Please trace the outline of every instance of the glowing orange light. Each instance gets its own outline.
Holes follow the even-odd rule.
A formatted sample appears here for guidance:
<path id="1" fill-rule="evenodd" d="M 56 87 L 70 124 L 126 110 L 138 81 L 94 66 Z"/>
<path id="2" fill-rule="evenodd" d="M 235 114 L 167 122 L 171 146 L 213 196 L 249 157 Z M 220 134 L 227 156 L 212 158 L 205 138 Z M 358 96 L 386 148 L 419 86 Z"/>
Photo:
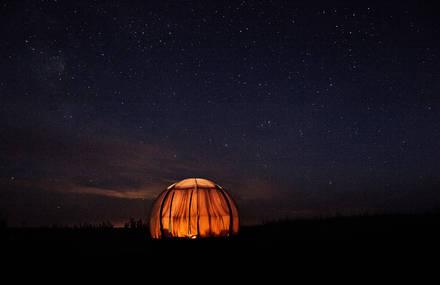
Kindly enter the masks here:
<path id="1" fill-rule="evenodd" d="M 189 178 L 181 181 L 170 186 L 158 196 L 153 205 L 150 217 L 150 233 L 153 238 L 165 238 L 180 237 L 193 239 L 207 237 L 229 236 L 238 233 L 239 227 L 239 220 L 237 208 L 228 193 L 220 186 L 208 180 L 199 178 Z"/>

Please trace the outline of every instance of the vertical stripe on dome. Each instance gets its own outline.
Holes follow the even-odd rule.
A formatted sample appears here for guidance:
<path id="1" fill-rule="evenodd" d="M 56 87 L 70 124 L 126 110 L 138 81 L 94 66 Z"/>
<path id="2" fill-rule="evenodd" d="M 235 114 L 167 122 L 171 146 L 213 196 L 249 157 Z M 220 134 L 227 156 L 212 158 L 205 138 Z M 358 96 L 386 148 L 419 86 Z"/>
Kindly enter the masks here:
<path id="1" fill-rule="evenodd" d="M 188 236 L 191 236 L 191 206 L 192 200 L 194 189 L 193 190 L 192 188 L 189 202 L 188 213 Z M 197 180 L 195 179 L 194 179 L 195 181 Z"/>
<path id="2" fill-rule="evenodd" d="M 220 191 L 227 204 L 229 212 L 230 223 L 229 226 L 229 236 L 232 236 L 233 230 L 233 215 L 231 206 L 228 198 L 226 193 L 224 191 L 220 186 L 216 184 L 216 188 Z"/>
<path id="3" fill-rule="evenodd" d="M 200 232 L 199 211 L 199 192 L 198 188 L 197 179 L 195 179 L 196 198 L 197 199 L 196 209 L 197 228 L 197 231 L 196 235 L 199 236 Z"/>
<path id="4" fill-rule="evenodd" d="M 172 215 L 171 217 L 172 209 L 173 201 L 175 193 L 175 189 L 173 192 L 173 194 L 171 198 L 170 204 L 169 217 L 169 231 L 172 236 Z"/>
<path id="5" fill-rule="evenodd" d="M 162 219 L 163 209 L 164 204 L 169 194 L 174 187 L 170 187 L 164 197 L 161 203 L 160 209 L 159 211 L 159 215 L 160 229 L 161 237 L 163 237 L 164 236 L 163 223 Z"/>

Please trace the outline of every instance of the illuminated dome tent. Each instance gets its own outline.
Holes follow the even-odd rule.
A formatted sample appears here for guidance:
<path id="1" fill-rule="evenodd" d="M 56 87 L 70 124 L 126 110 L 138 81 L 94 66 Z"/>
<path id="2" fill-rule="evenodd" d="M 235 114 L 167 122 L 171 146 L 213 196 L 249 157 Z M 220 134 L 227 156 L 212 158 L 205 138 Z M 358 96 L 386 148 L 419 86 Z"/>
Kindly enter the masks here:
<path id="1" fill-rule="evenodd" d="M 208 180 L 199 178 L 189 178 L 176 183 L 170 186 L 158 196 L 153 205 L 150 216 L 150 233 L 153 238 L 175 238 L 222 237 L 230 236 L 239 232 L 239 219 L 237 209 L 233 201 L 226 191 L 220 186 Z"/>

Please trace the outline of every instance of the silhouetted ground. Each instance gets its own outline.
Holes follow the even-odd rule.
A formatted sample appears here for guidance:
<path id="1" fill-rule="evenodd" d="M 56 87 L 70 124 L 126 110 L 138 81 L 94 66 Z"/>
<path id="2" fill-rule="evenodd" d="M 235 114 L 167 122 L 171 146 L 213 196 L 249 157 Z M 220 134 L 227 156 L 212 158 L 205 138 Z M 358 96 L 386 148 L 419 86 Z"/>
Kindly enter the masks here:
<path id="1" fill-rule="evenodd" d="M 281 263 L 293 267 L 297 264 L 315 266 L 340 262 L 356 264 L 359 260 L 386 264 L 389 260 L 405 262 L 416 262 L 421 259 L 437 258 L 440 240 L 440 215 L 402 215 L 339 217 L 323 219 L 288 220 L 269 223 L 260 226 L 242 227 L 239 235 L 231 238 L 188 240 L 154 240 L 149 238 L 147 229 L 105 228 L 5 228 L 1 230 L 1 239 L 3 258 L 10 258 L 18 260 L 84 260 L 96 258 L 111 260 L 134 260 L 154 262 L 158 264 L 181 264 L 178 262 L 209 264 L 212 260 L 225 261 L 227 265 L 244 266 L 246 261 L 268 265 Z"/>

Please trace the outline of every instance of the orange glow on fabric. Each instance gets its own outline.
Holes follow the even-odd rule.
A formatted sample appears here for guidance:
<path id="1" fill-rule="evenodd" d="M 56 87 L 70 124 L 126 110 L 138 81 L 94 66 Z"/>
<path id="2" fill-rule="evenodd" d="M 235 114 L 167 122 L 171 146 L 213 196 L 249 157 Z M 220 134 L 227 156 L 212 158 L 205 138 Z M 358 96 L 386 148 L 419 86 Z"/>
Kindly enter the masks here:
<path id="1" fill-rule="evenodd" d="M 153 238 L 188 238 L 193 239 L 207 237 L 226 237 L 238 233 L 239 229 L 239 221 L 238 212 L 235 204 L 227 192 L 220 186 L 208 180 L 199 178 L 190 178 L 181 181 L 172 185 L 160 194 L 153 205 L 150 216 L 150 233 Z"/>

